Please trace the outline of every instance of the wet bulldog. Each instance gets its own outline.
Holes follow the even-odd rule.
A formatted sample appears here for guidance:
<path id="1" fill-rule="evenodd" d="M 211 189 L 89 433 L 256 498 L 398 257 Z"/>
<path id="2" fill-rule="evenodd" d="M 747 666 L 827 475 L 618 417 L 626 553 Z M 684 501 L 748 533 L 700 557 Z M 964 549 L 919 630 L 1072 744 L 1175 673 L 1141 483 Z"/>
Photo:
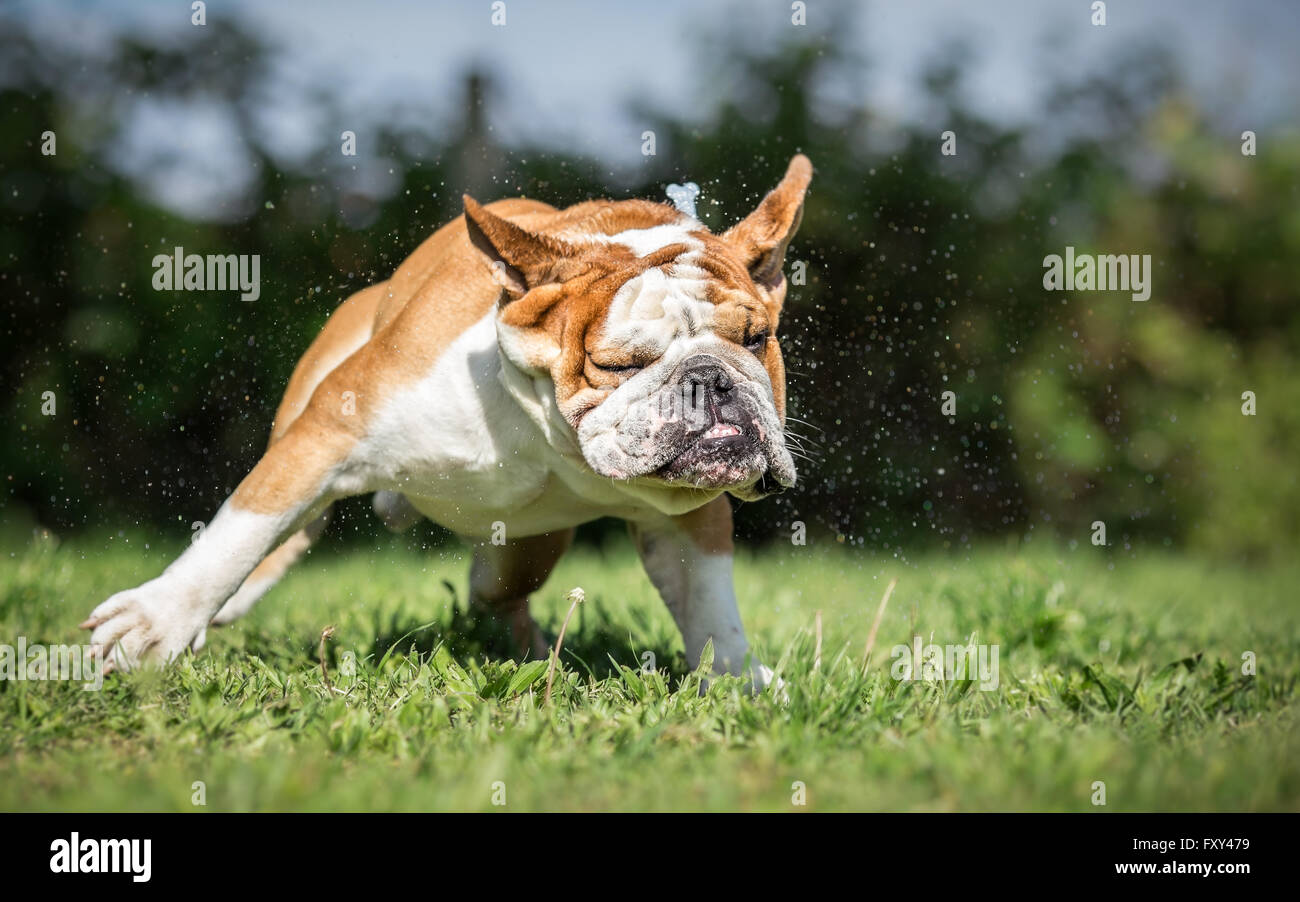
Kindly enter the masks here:
<path id="1" fill-rule="evenodd" d="M 692 668 L 711 639 L 716 671 L 748 675 L 758 687 L 772 676 L 749 652 L 733 589 L 731 495 L 750 501 L 792 486 L 797 476 L 785 433 L 785 381 L 777 328 L 786 291 L 783 257 L 801 217 L 812 164 L 798 154 L 782 179 L 751 214 L 719 236 L 675 206 L 641 200 L 586 202 L 560 210 L 535 200 L 464 201 L 464 214 L 436 231 L 386 281 L 356 293 L 339 307 L 298 363 L 276 414 L 268 449 L 196 541 L 157 578 L 104 600 L 83 624 L 115 667 L 165 662 L 203 643 L 207 626 L 227 624 L 249 610 L 324 529 L 333 500 L 373 492 L 375 510 L 390 528 L 403 529 L 425 516 L 461 535 L 473 548 L 471 604 L 507 622 L 521 648 L 543 654 L 546 645 L 528 611 L 528 596 L 542 584 L 581 523 L 610 515 L 627 521 L 646 569 L 679 626 Z"/>

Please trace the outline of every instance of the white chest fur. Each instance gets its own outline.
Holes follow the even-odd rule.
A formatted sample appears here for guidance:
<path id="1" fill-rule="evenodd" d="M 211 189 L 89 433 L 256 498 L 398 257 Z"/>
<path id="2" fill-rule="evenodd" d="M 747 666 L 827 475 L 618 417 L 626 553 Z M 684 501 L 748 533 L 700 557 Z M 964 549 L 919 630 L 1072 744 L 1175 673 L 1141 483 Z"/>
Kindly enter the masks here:
<path id="1" fill-rule="evenodd" d="M 548 437 L 539 421 L 546 414 L 503 384 L 494 317 L 488 315 L 456 339 L 425 376 L 386 400 L 353 457 L 380 480 L 383 488 L 403 494 L 425 516 L 467 537 L 485 537 L 504 524 L 508 535 L 526 536 L 575 525 L 601 516 L 634 517 L 651 509 L 616 485 L 589 472 L 557 450 L 555 430 Z"/>

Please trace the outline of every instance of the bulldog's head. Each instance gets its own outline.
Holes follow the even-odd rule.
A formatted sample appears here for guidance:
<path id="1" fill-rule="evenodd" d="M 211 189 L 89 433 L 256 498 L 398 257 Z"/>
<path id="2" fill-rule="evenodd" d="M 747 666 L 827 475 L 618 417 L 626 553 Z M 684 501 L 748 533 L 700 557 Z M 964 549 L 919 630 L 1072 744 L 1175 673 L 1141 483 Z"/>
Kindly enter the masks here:
<path id="1" fill-rule="evenodd" d="M 776 330 L 787 286 L 782 270 L 785 251 L 800 221 L 812 164 L 797 154 L 781 182 L 748 217 L 718 237 L 695 219 L 667 205 L 638 201 L 586 203 L 546 217 L 545 231 L 533 231 L 495 215 L 466 196 L 465 211 L 471 242 L 484 255 L 503 290 L 497 317 L 498 342 L 507 361 L 538 383 L 575 436 L 583 458 L 597 475 L 635 483 L 729 492 L 748 501 L 793 485 L 797 474 L 785 441 L 785 379 Z"/>

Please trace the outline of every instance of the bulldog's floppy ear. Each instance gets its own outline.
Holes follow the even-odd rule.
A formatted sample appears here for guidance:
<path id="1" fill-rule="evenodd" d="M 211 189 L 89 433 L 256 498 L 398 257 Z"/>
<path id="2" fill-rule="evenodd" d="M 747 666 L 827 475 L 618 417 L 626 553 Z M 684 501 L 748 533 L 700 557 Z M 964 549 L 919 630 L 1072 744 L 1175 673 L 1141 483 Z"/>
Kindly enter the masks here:
<path id="1" fill-rule="evenodd" d="M 484 255 L 490 265 L 495 279 L 505 290 L 509 300 L 518 299 L 530 289 L 555 279 L 558 264 L 575 255 L 576 250 L 562 240 L 528 231 L 489 211 L 468 195 L 463 195 L 465 218 L 471 244 Z"/>
<path id="2" fill-rule="evenodd" d="M 812 176 L 812 164 L 804 154 L 796 154 L 791 160 L 782 181 L 764 198 L 755 211 L 721 236 L 737 249 L 755 281 L 768 287 L 773 287 L 781 281 L 785 252 L 802 219 L 804 197 Z"/>

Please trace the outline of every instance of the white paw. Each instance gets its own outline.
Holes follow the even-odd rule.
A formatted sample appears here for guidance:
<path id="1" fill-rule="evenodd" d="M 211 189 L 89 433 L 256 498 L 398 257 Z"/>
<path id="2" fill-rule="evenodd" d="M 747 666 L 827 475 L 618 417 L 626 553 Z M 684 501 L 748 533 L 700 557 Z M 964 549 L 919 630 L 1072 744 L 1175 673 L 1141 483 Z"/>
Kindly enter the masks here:
<path id="1" fill-rule="evenodd" d="M 752 697 L 768 692 L 783 703 L 788 703 L 789 697 L 785 681 L 776 676 L 770 668 L 756 661 L 751 661 L 748 671 L 727 666 L 725 670 L 717 671 L 744 677 L 744 686 Z M 701 681 L 701 694 L 707 691 L 711 681 L 707 678 Z M 723 664 L 729 664 L 728 660 Z"/>
<path id="2" fill-rule="evenodd" d="M 203 630 L 205 618 L 196 618 L 186 613 L 194 606 L 191 593 L 159 577 L 136 588 L 115 594 L 97 607 L 80 627 L 93 630 L 89 643 L 104 655 L 106 672 L 119 668 L 126 670 L 145 664 L 165 664 L 189 648 Z"/>
<path id="3" fill-rule="evenodd" d="M 769 692 L 782 702 L 789 702 L 789 697 L 785 681 L 776 676 L 774 672 L 766 666 L 761 664 L 756 664 L 751 671 L 752 676 L 751 687 L 754 694 Z"/>

